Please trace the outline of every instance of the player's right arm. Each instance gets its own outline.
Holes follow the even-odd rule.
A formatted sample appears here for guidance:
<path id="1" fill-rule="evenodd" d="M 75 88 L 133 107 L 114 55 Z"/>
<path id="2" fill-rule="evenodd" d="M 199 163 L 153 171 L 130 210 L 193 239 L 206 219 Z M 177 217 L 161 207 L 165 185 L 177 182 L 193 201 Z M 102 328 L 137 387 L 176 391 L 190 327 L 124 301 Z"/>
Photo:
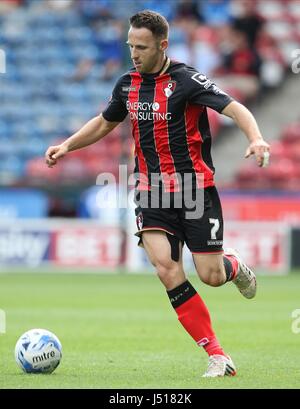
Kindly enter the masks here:
<path id="1" fill-rule="evenodd" d="M 53 167 L 59 159 L 63 158 L 67 153 L 90 145 L 100 140 L 115 128 L 118 124 L 124 120 L 128 113 L 126 105 L 126 94 L 123 88 L 130 86 L 131 79 L 129 74 L 124 74 L 117 82 L 113 90 L 112 95 L 107 107 L 102 112 L 99 116 L 95 117 L 88 122 L 77 132 L 67 139 L 60 145 L 49 147 L 45 155 L 46 163 L 49 167 Z"/>
<path id="2" fill-rule="evenodd" d="M 67 153 L 78 149 L 83 148 L 96 142 L 100 140 L 115 128 L 120 122 L 115 122 L 107 121 L 102 114 L 87 122 L 80 130 L 64 141 L 61 145 L 51 146 L 47 149 L 45 156 L 46 163 L 50 168 L 56 165 L 58 160 L 64 157 Z"/>

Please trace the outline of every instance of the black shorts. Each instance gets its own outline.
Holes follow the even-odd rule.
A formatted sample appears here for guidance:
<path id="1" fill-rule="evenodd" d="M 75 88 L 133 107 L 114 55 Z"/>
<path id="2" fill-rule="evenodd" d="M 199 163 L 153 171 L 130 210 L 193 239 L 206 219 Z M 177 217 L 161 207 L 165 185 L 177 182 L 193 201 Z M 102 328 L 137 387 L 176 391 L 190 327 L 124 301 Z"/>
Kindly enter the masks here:
<path id="1" fill-rule="evenodd" d="M 151 230 L 156 231 L 163 231 L 170 235 L 175 236 L 181 241 L 186 244 L 192 253 L 217 253 L 223 251 L 223 223 L 222 208 L 217 190 L 214 186 L 206 188 L 202 191 L 201 201 L 203 202 L 200 217 L 195 213 L 196 217 L 191 217 L 193 209 L 190 205 L 186 206 L 183 199 L 181 205 L 178 209 L 178 201 L 175 205 L 175 197 L 176 193 L 171 193 L 169 209 L 162 205 L 161 199 L 155 206 L 151 205 L 150 192 L 136 192 L 136 202 L 137 206 L 135 210 L 138 232 L 135 234 L 141 238 L 143 232 Z M 141 194 L 148 195 L 149 206 L 142 205 L 140 198 Z"/>

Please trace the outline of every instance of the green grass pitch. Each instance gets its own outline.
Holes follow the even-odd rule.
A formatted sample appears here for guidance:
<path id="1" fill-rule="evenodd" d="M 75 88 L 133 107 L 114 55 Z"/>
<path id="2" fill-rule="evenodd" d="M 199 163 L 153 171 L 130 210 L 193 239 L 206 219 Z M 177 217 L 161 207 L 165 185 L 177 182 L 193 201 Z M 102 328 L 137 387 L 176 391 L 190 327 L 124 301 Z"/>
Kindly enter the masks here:
<path id="1" fill-rule="evenodd" d="M 245 300 L 231 283 L 218 288 L 211 288 L 201 283 L 196 276 L 191 276 L 190 280 L 202 296 L 210 310 L 215 330 L 224 348 L 232 357 L 238 369 L 237 377 L 230 378 L 207 379 L 200 377 L 207 367 L 207 356 L 182 329 L 158 279 L 154 275 L 94 274 L 0 274 L 0 308 L 6 312 L 6 333 L 0 335 L 0 389 L 9 388 L 193 388 L 300 388 L 300 335 L 292 332 L 292 311 L 300 308 L 300 274 L 295 273 L 286 277 L 258 277 L 258 296 L 252 300 Z M 14 347 L 17 339 L 26 330 L 37 327 L 52 330 L 60 339 L 63 346 L 63 359 L 56 371 L 50 375 L 33 375 L 23 374 L 16 364 L 14 358 Z"/>

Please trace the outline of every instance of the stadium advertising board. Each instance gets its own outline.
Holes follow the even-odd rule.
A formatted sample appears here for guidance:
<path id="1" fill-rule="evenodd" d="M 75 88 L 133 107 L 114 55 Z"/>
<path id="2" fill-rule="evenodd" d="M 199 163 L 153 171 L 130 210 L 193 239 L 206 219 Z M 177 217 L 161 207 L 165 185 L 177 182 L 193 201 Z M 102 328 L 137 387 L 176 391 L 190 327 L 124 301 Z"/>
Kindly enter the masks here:
<path id="1" fill-rule="evenodd" d="M 288 272 L 289 268 L 290 248 L 290 227 L 285 224 L 280 223 L 246 222 L 228 222 L 225 227 L 226 231 L 224 239 L 224 248 L 231 247 L 238 249 L 244 261 L 255 269 L 263 272 L 278 273 Z"/>
<path id="2" fill-rule="evenodd" d="M 11 228 L 0 228 L 0 265 L 23 265 L 29 267 L 35 267 L 48 260 L 49 256 L 50 239 L 50 232 L 46 231 L 41 231 L 33 229 L 28 229 L 20 227 L 18 228 L 13 227 Z"/>
<path id="3" fill-rule="evenodd" d="M 121 264 L 122 250 L 122 233 L 120 229 L 116 227 L 107 227 L 95 228 L 91 227 L 79 228 L 73 227 L 65 227 L 54 232 L 53 235 L 51 256 L 55 265 L 66 266 L 80 266 L 103 267 L 110 268 L 117 267 Z"/>
<path id="4" fill-rule="evenodd" d="M 225 225 L 224 248 L 229 247 L 237 249 L 245 262 L 253 267 L 257 272 L 267 274 L 278 274 L 287 273 L 290 268 L 290 228 L 287 224 L 279 223 L 247 222 L 227 222 Z M 147 260 L 145 256 L 144 251 L 136 247 L 137 238 L 132 238 L 130 234 L 127 241 L 127 259 L 129 271 L 136 271 L 153 270 L 153 268 Z M 183 253 L 185 269 L 187 273 L 195 271 L 193 261 L 190 253 L 185 246 Z"/>
<path id="5" fill-rule="evenodd" d="M 67 267 L 72 269 L 81 268 L 95 268 L 100 271 L 110 269 L 115 270 L 124 264 L 129 272 L 141 272 L 153 270 L 143 250 L 137 247 L 138 238 L 132 234 L 136 229 L 134 216 L 132 220 L 132 228 L 128 225 L 126 230 L 117 226 L 104 226 L 94 221 L 78 221 L 61 219 L 57 220 L 20 220 L 16 223 L 0 222 L 0 267 L 20 267 L 24 268 L 50 266 L 61 268 Z M 290 265 L 290 227 L 282 223 L 246 222 L 227 222 L 225 226 L 224 248 L 233 247 L 237 249 L 245 261 L 259 272 L 276 274 L 289 271 Z M 184 262 L 187 273 L 194 271 L 192 258 L 185 245 L 184 254 Z M 124 253 L 126 243 L 126 255 Z"/>
<path id="6" fill-rule="evenodd" d="M 225 220 L 250 221 L 261 221 L 265 222 L 269 221 L 273 221 L 289 223 L 300 223 L 300 196 L 295 194 L 294 195 L 268 196 L 264 195 L 258 196 L 236 194 L 238 195 L 225 194 L 221 194 L 223 213 Z"/>
<path id="7" fill-rule="evenodd" d="M 99 269 L 109 269 L 117 267 L 123 262 L 123 248 L 124 234 L 121 228 L 114 226 L 111 227 L 98 225 L 95 221 L 91 222 L 73 221 L 61 219 L 54 220 L 41 219 L 37 220 L 18 220 L 18 222 L 0 222 L 0 266 L 2 269 L 8 267 L 15 267 L 24 268 L 49 266 L 58 267 L 96 267 Z"/>

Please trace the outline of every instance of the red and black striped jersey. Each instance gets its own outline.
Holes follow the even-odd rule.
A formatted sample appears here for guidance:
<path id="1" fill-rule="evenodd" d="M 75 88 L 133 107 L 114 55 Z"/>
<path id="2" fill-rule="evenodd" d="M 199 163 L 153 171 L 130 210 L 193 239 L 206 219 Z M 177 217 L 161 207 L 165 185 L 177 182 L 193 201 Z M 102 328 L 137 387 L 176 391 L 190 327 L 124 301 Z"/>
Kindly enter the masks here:
<path id="1" fill-rule="evenodd" d="M 141 74 L 134 69 L 121 76 L 114 88 L 110 102 L 102 114 L 107 121 L 122 122 L 129 113 L 135 146 L 136 173 L 140 175 L 138 179 L 138 189 L 143 190 L 150 190 L 152 174 L 159 175 L 164 185 L 165 191 L 180 191 L 177 175 L 191 174 L 197 178 L 200 174 L 205 187 L 214 186 L 214 168 L 211 156 L 211 136 L 207 112 L 207 107 L 211 108 L 220 113 L 233 99 L 217 87 L 213 82 L 193 68 L 181 63 L 172 61 L 164 74 Z"/>

